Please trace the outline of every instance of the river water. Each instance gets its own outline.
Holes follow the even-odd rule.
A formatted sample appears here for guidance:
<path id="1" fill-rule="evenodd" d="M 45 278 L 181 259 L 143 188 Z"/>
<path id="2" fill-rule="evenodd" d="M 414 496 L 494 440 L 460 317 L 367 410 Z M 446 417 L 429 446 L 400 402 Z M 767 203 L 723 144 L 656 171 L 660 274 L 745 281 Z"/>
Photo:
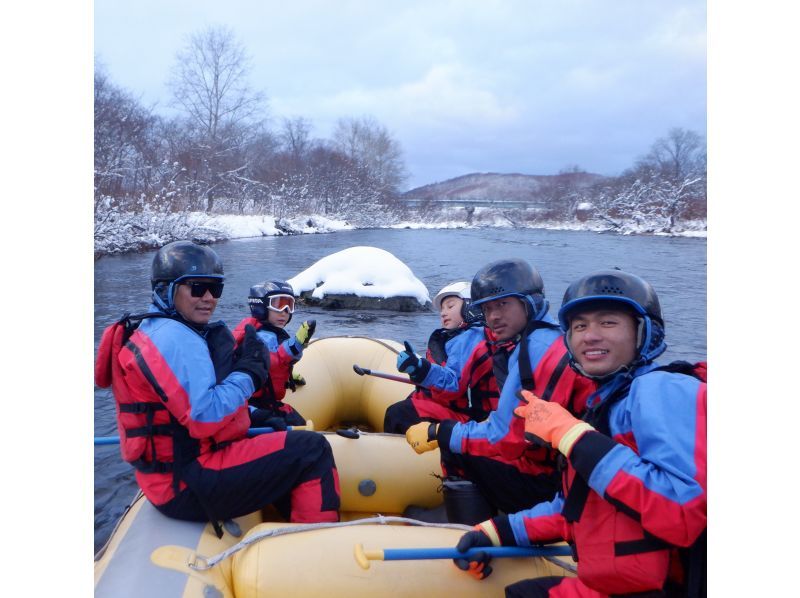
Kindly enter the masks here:
<path id="1" fill-rule="evenodd" d="M 250 285 L 271 278 L 288 279 L 325 256 L 352 246 L 372 246 L 387 250 L 405 263 L 426 286 L 432 298 L 442 286 L 455 280 L 470 280 L 480 266 L 498 259 L 517 257 L 530 261 L 541 273 L 554 317 L 568 283 L 587 272 L 616 266 L 646 278 L 657 290 L 665 317 L 669 349 L 659 361 L 706 359 L 706 239 L 619 235 L 570 231 L 475 229 L 453 230 L 396 230 L 374 229 L 323 234 L 233 240 L 213 246 L 225 263 L 225 290 L 214 315 L 232 327 L 249 314 L 246 301 Z M 95 263 L 95 349 L 104 328 L 125 312 L 137 313 L 146 310 L 150 298 L 149 283 L 150 267 L 154 251 L 141 254 L 105 257 Z M 300 308 L 288 327 L 292 332 L 302 319 L 317 318 L 317 337 L 351 334 L 410 341 L 418 352 L 423 352 L 430 332 L 438 326 L 438 316 L 432 312 L 408 313 L 377 311 L 349 312 Z M 95 499 L 95 550 L 102 546 L 136 490 L 132 468 L 121 460 L 117 446 L 103 446 L 95 448 L 94 469 Z M 108 390 L 95 389 L 95 436 L 116 435 L 113 398 Z"/>

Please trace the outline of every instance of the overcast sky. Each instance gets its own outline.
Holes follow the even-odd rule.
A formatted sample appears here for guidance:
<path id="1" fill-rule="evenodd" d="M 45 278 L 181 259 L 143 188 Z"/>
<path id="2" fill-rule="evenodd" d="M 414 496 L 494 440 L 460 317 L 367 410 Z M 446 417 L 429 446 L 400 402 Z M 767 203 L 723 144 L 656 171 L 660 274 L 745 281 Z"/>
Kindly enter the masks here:
<path id="1" fill-rule="evenodd" d="M 166 114 L 170 98 L 166 82 L 177 51 L 185 45 L 188 36 L 214 24 L 229 26 L 252 58 L 251 84 L 266 93 L 273 127 L 284 117 L 302 116 L 312 121 L 314 137 L 328 137 L 337 118 L 372 115 L 400 141 L 410 175 L 409 188 L 473 172 L 512 172 L 551 175 L 572 164 L 600 174 L 619 174 L 674 125 L 706 134 L 706 6 L 703 0 L 582 0 L 542 1 L 518 0 L 293 1 L 95 0 L 94 44 L 96 57 L 104 64 L 112 80 Z"/>

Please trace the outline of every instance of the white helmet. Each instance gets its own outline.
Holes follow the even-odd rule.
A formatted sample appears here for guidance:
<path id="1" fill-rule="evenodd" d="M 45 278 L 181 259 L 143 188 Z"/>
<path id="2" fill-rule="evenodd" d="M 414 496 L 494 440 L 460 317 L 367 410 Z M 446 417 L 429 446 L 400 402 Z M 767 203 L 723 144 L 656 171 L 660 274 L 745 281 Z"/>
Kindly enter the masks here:
<path id="1" fill-rule="evenodd" d="M 470 282 L 462 281 L 458 281 L 449 284 L 442 288 L 433 300 L 433 306 L 436 311 L 440 311 L 442 302 L 446 297 L 453 296 L 459 297 L 468 303 L 470 298 Z"/>

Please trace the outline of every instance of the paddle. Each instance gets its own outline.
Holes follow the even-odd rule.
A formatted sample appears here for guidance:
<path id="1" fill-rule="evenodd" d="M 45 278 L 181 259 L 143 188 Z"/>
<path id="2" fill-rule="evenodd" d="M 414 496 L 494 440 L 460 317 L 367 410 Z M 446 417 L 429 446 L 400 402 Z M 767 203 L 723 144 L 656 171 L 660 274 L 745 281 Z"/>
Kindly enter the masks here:
<path id="1" fill-rule="evenodd" d="M 359 376 L 367 375 L 405 383 L 415 385 L 410 379 L 400 376 L 385 373 L 371 370 L 354 364 L 353 369 Z"/>
<path id="2" fill-rule="evenodd" d="M 111 436 L 107 437 L 94 437 L 94 446 L 114 445 L 119 444 L 120 440 L 119 436 Z M 270 427 L 260 427 L 258 428 L 252 428 L 248 429 L 247 434 L 248 437 L 252 437 L 276 431 Z M 296 430 L 305 430 L 314 431 L 313 421 L 308 420 L 305 426 L 287 426 L 287 431 Z"/>
<path id="3" fill-rule="evenodd" d="M 454 548 L 418 548 L 365 550 L 362 544 L 356 544 L 354 548 L 354 557 L 362 569 L 369 569 L 371 560 L 412 560 L 445 559 L 467 558 L 481 552 L 495 558 L 536 557 L 571 556 L 571 550 L 567 545 L 528 547 L 494 547 L 472 548 L 464 552 L 460 552 Z"/>

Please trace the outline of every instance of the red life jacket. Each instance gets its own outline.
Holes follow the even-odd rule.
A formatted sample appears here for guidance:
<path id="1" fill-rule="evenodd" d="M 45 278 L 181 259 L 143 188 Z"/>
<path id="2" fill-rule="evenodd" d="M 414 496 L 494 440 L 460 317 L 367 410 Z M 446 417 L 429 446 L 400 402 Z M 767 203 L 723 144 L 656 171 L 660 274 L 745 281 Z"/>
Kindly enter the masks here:
<path id="1" fill-rule="evenodd" d="M 149 444 L 151 456 L 156 454 L 154 436 L 161 432 L 166 432 L 170 436 L 175 430 L 176 423 L 171 422 L 165 406 L 159 401 L 143 401 L 132 397 L 119 356 L 123 347 L 143 319 L 147 317 L 169 317 L 162 314 L 145 314 L 133 316 L 127 315 L 105 329 L 101 339 L 95 364 L 95 383 L 102 388 L 112 387 L 117 415 L 117 423 L 120 440 L 120 451 L 123 459 L 145 473 L 165 473 L 171 470 L 170 464 L 153 460 L 148 463 L 143 460 Z"/>
<path id="2" fill-rule="evenodd" d="M 485 327 L 484 332 L 485 339 L 477 343 L 464 366 L 462 376 L 466 376 L 466 394 L 443 391 L 438 389 L 432 391 L 432 399 L 443 404 L 453 413 L 458 421 L 483 421 L 488 417 L 490 412 L 496 409 L 499 401 L 500 391 L 494 370 L 495 356 L 497 352 L 488 340 L 493 338 L 490 330 Z M 508 347 L 504 347 L 509 354 L 514 349 L 514 343 L 510 343 Z"/>
<path id="3" fill-rule="evenodd" d="M 527 353 L 527 342 L 521 342 L 518 365 L 522 389 L 531 391 L 542 400 L 556 402 L 573 413 L 580 414 L 585 410 L 586 401 L 596 388 L 595 383 L 580 375 L 569 367 L 569 355 L 565 345 L 560 339 L 551 344 L 533 371 Z M 560 461 L 558 452 L 553 449 L 532 444 L 524 440 L 524 422 L 522 418 L 515 417 L 511 419 L 508 436 L 509 440 L 516 438 L 516 442 L 508 442 L 501 444 L 501 455 L 521 471 L 530 475 L 555 475 Z M 519 405 L 524 401 L 520 397 Z"/>
<path id="4" fill-rule="evenodd" d="M 249 424 L 249 417 L 245 408 L 225 427 L 210 438 L 199 440 L 191 437 L 186 428 L 178 423 L 158 397 L 158 391 L 145 380 L 137 376 L 128 376 L 123 364 L 127 362 L 139 362 L 137 355 L 138 349 L 127 342 L 144 319 L 153 317 L 176 319 L 171 316 L 155 312 L 131 316 L 127 314 L 117 322 L 107 327 L 102 335 L 95 364 L 95 383 L 103 389 L 111 385 L 116 407 L 121 457 L 142 473 L 169 473 L 175 471 L 173 461 L 183 464 L 194 459 L 202 452 L 218 450 L 229 444 L 231 440 L 242 437 Z M 230 369 L 230 352 L 222 348 L 213 346 L 213 339 L 209 344 L 209 349 L 218 379 L 225 377 Z M 147 367 L 142 371 L 147 377 Z"/>
<path id="5" fill-rule="evenodd" d="M 270 363 L 269 374 L 263 386 L 255 391 L 249 400 L 251 405 L 262 408 L 269 408 L 272 401 L 280 402 L 284 399 L 287 389 L 295 390 L 292 378 L 293 366 L 293 357 L 281 348 L 281 343 L 289 338 L 289 334 L 285 330 L 274 327 L 266 328 L 261 320 L 250 317 L 242 320 L 232 332 L 237 346 L 242 342 L 245 334 L 245 326 L 252 325 L 257 331 L 264 329 L 275 334 L 278 342 L 278 352 L 270 354 Z"/>
<path id="6" fill-rule="evenodd" d="M 614 588 L 615 593 L 640 591 L 658 588 L 665 583 L 676 585 L 690 597 L 705 596 L 706 536 L 705 532 L 689 547 L 676 547 L 644 530 L 638 519 L 631 516 L 590 489 L 587 482 L 569 465 L 564 472 L 563 485 L 565 501 L 562 513 L 569 527 L 575 560 L 583 559 L 581 577 L 605 588 Z M 583 418 L 604 434 L 610 437 L 609 416 L 611 406 L 626 397 L 630 388 L 630 382 L 605 399 L 597 409 L 588 411 Z M 691 376 L 705 383 L 707 379 L 707 362 L 690 363 L 683 361 L 677 361 L 651 370 L 678 373 Z M 575 540 L 582 544 L 581 553 L 575 550 Z M 635 446 L 629 446 L 634 452 L 639 452 Z"/>

